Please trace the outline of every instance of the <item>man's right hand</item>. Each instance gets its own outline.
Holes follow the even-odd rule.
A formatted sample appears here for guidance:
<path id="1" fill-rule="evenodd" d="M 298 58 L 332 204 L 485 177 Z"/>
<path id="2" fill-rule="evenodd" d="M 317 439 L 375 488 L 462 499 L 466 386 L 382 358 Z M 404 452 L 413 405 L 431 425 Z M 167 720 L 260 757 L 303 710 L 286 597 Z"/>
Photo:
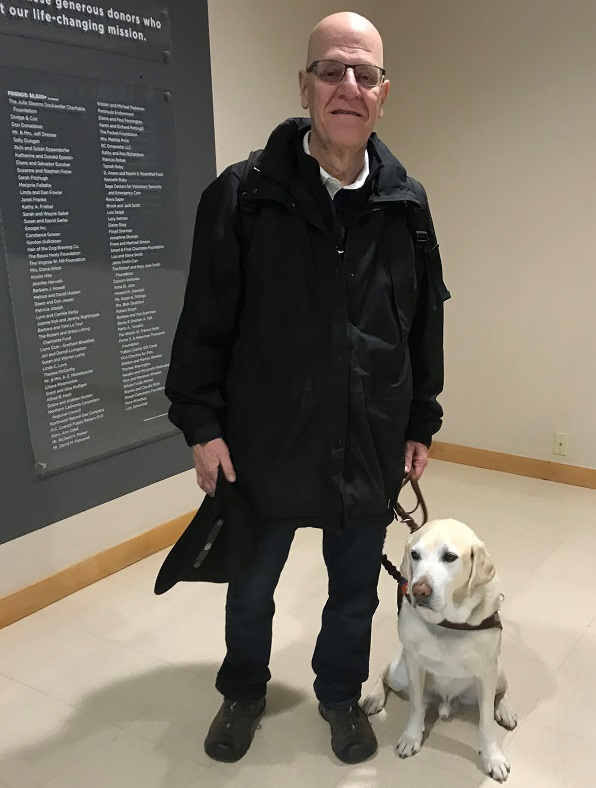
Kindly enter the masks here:
<path id="1" fill-rule="evenodd" d="M 228 481 L 233 482 L 237 479 L 227 445 L 221 437 L 202 444 L 197 444 L 192 447 L 194 463 L 197 476 L 197 483 L 205 493 L 213 497 L 215 491 L 219 466 L 221 465 L 224 473 Z"/>

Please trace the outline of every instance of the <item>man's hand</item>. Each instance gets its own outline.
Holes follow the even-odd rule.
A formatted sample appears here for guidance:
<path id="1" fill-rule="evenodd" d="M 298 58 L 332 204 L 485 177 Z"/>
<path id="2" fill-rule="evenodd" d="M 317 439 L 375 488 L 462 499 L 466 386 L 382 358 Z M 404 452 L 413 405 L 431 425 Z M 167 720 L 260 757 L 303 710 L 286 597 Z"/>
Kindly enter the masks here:
<path id="1" fill-rule="evenodd" d="M 429 449 L 422 443 L 410 440 L 406 442 L 405 449 L 405 468 L 404 468 L 406 475 L 412 469 L 411 479 L 415 481 L 419 480 L 428 463 L 429 457 Z"/>
<path id="2" fill-rule="evenodd" d="M 221 437 L 203 444 L 197 444 L 192 447 L 194 463 L 197 476 L 197 483 L 205 493 L 212 497 L 215 493 L 218 471 L 220 464 L 228 481 L 233 482 L 237 479 L 227 445 Z"/>

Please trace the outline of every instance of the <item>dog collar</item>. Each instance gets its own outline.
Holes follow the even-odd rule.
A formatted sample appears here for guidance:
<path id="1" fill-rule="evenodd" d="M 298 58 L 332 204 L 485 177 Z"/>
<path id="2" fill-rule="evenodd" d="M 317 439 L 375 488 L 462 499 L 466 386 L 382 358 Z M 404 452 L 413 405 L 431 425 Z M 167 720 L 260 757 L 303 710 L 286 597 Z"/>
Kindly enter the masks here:
<path id="1" fill-rule="evenodd" d="M 484 630 L 494 628 L 503 629 L 502 623 L 499 613 L 496 612 L 476 625 L 472 625 L 464 623 L 457 623 L 444 620 L 438 624 L 440 626 L 451 629 L 469 631 Z"/>
<path id="2" fill-rule="evenodd" d="M 476 625 L 464 623 L 458 623 L 445 620 L 441 621 L 437 625 L 448 629 L 464 631 L 473 631 L 484 630 L 494 628 L 503 629 L 502 622 L 499 613 L 497 611 Z M 413 604 L 410 596 L 408 593 L 408 585 L 406 579 L 400 580 L 400 588 L 402 589 L 404 596 L 410 604 Z"/>

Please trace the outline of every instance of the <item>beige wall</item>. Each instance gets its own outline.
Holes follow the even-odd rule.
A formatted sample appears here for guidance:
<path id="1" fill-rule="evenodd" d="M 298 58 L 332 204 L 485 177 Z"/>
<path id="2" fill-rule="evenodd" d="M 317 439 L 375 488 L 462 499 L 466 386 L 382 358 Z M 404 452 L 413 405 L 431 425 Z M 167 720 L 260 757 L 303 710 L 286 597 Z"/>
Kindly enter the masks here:
<path id="1" fill-rule="evenodd" d="M 442 441 L 596 468 L 596 227 L 596 45 L 596 5 L 590 0 L 569 0 L 565 4 L 537 0 L 485 2 L 470 0 L 403 0 L 382 5 L 387 63 L 393 76 L 393 108 L 388 108 L 383 133 L 394 150 L 428 187 L 439 233 L 448 282 L 454 296 L 447 309 L 445 419 Z M 553 457 L 553 435 L 556 430 L 570 433 L 568 458 Z"/>
<path id="2" fill-rule="evenodd" d="M 596 205 L 596 104 L 594 97 L 596 7 L 592 0 L 569 0 L 565 4 L 537 0 L 486 2 L 471 0 L 375 0 L 351 4 L 352 9 L 365 13 L 382 29 L 392 86 L 389 105 L 378 130 L 396 154 L 428 188 L 443 252 L 447 280 L 454 296 L 447 309 L 447 382 L 443 400 L 446 411 L 442 440 L 550 460 L 555 429 L 570 433 L 569 463 L 596 468 L 596 311 L 593 304 L 596 287 L 594 216 Z M 286 116 L 302 114 L 297 91 L 297 71 L 304 63 L 307 33 L 321 16 L 346 7 L 343 3 L 308 0 L 294 4 L 260 0 L 209 0 L 218 171 L 264 143 L 272 128 Z M 201 499 L 191 471 L 71 518 L 0 547 L 0 597 L 196 507 Z"/>

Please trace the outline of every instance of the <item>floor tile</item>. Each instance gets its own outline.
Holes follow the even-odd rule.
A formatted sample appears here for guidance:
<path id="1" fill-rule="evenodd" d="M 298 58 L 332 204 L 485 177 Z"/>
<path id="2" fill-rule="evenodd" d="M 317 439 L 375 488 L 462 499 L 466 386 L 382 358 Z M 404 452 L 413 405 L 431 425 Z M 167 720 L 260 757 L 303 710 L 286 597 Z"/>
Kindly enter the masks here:
<path id="1" fill-rule="evenodd" d="M 529 716 L 531 722 L 581 738 L 588 740 L 596 745 L 596 686 L 594 680 L 594 666 L 596 666 L 596 627 L 593 626 L 584 634 L 554 677 L 547 690 L 538 701 Z"/>
<path id="2" fill-rule="evenodd" d="M 506 755 L 511 764 L 511 773 L 506 784 L 508 788 L 593 788 L 595 781 L 595 766 L 594 745 L 584 740 L 564 734 L 526 720 L 506 748 Z M 495 782 L 488 777 L 482 784 L 483 788 L 494 788 Z"/>
<path id="3" fill-rule="evenodd" d="M 61 652 L 64 632 L 66 641 L 78 641 L 83 649 L 92 650 L 93 641 L 117 643 L 151 657 L 176 664 L 188 664 L 193 670 L 200 671 L 221 660 L 223 653 L 223 603 L 211 611 L 197 609 L 180 603 L 173 597 L 166 595 L 158 597 L 149 592 L 141 592 L 127 585 L 122 587 L 112 584 L 104 595 L 91 587 L 48 608 L 40 624 L 40 631 L 47 632 L 52 643 L 56 640 L 56 650 Z M 15 625 L 32 631 L 34 640 L 38 625 L 28 624 L 29 618 Z M 0 652 L 0 673 L 5 662 Z M 3 634 L 0 630 L 0 650 L 2 646 Z M 21 661 L 8 659 L 9 664 Z M 80 657 L 70 658 L 76 662 Z M 5 637 L 17 637 L 13 634 Z"/>
<path id="4" fill-rule="evenodd" d="M 129 702 L 126 716 L 119 723 L 123 728 L 141 738 L 164 747 L 188 759 L 207 766 L 212 763 L 204 752 L 202 744 L 209 725 L 221 701 L 213 686 L 213 677 L 197 676 L 194 672 L 166 665 L 162 669 L 137 677 L 134 683 L 125 683 L 122 694 L 127 694 Z M 209 707 L 213 700 L 213 710 Z"/>
<path id="5" fill-rule="evenodd" d="M 197 781 L 192 783 L 188 788 L 252 788 L 247 784 L 239 781 L 219 771 L 216 764 L 204 772 Z M 286 781 L 287 788 L 291 787 L 291 782 Z"/>
<path id="6" fill-rule="evenodd" d="M 220 604 L 214 601 L 214 590 L 217 586 L 210 584 L 188 584 L 180 583 L 164 595 L 157 596 L 148 588 L 142 590 L 137 586 L 125 584 L 111 584 L 105 589 L 101 581 L 44 609 L 44 615 L 116 642 L 125 643 L 147 632 L 158 631 L 173 619 L 184 618 L 189 621 L 197 620 L 197 610 L 208 613 L 212 610 L 222 616 L 224 607 L 223 597 Z M 186 601 L 194 599 L 195 605 L 189 605 Z M 206 591 L 207 599 L 202 599 Z"/>
<path id="7" fill-rule="evenodd" d="M 104 639 L 36 613 L 0 631 L 0 673 L 30 686 L 43 692 L 49 692 L 64 681 L 72 672 L 100 661 L 103 654 L 111 647 Z"/>
<path id="8" fill-rule="evenodd" d="M 44 694 L 20 682 L 0 674 L 0 707 L 3 717 L 8 717 L 24 706 L 33 703 Z"/>
<path id="9" fill-rule="evenodd" d="M 144 788 L 186 788 L 207 771 L 207 767 L 186 759 L 163 747 L 153 744 L 124 731 L 120 731 L 111 740 L 81 758 L 45 784 L 43 788 L 130 788 L 135 785 Z"/>
<path id="10" fill-rule="evenodd" d="M 384 671 L 385 667 L 394 659 L 396 655 L 401 653 L 401 645 L 398 638 L 397 629 L 397 617 L 395 611 L 384 615 L 377 614 L 374 619 L 371 643 L 371 650 L 369 679 L 365 684 L 363 690 L 364 696 L 374 686 L 380 673 Z"/>
<path id="11" fill-rule="evenodd" d="M 106 643 L 101 652 L 101 659 L 90 659 L 72 668 L 68 676 L 63 675 L 61 682 L 54 685 L 48 694 L 71 705 L 85 705 L 86 711 L 100 718 L 119 725 L 128 714 L 138 713 L 139 707 L 131 702 L 137 697 L 145 706 L 147 696 L 152 690 L 156 678 L 171 670 L 177 670 L 164 662 L 113 643 Z"/>
<path id="12" fill-rule="evenodd" d="M 594 570 L 596 563 L 596 528 L 593 524 L 590 528 L 581 527 L 571 533 L 536 567 L 535 574 L 550 583 L 553 595 L 561 596 L 570 607 L 587 612 L 587 617 L 596 618 L 596 574 Z"/>
<path id="13" fill-rule="evenodd" d="M 0 779 L 12 788 L 37 788 L 85 755 L 112 740 L 118 735 L 118 729 L 38 692 L 36 699 L 29 698 L 29 702 L 16 710 L 3 709 L 0 719 Z"/>
<path id="14" fill-rule="evenodd" d="M 519 719 L 527 717 L 540 698 L 550 691 L 550 687 L 556 670 L 551 668 L 542 661 L 526 657 L 517 647 L 516 642 L 504 638 L 501 658 L 502 664 L 507 679 L 509 700 Z"/>
<path id="15" fill-rule="evenodd" d="M 159 624 L 158 613 L 159 609 L 157 605 L 149 606 L 147 598 L 134 588 L 126 585 L 105 584 L 100 581 L 45 608 L 43 615 L 99 636 L 116 639 L 120 630 L 127 627 L 133 622 L 140 627 L 145 620 Z"/>
<path id="16" fill-rule="evenodd" d="M 168 618 L 160 622 L 159 627 L 144 626 L 130 629 L 119 636 L 119 642 L 132 649 L 176 665 L 184 666 L 197 672 L 211 669 L 220 663 L 225 652 L 223 615 L 218 615 L 186 609 L 174 610 Z"/>
<path id="17" fill-rule="evenodd" d="M 391 785 L 408 786 L 412 788 L 435 788 L 439 786 L 443 788 L 477 788 L 481 783 L 482 778 L 469 779 L 458 774 L 449 772 L 444 768 L 436 766 L 416 756 L 402 760 L 393 752 L 386 748 L 377 753 L 373 759 L 350 770 L 347 776 L 341 779 L 337 784 L 336 788 L 386 788 Z"/>
<path id="18" fill-rule="evenodd" d="M 535 572 L 507 599 L 503 612 L 504 639 L 513 640 L 517 649 L 527 658 L 542 662 L 550 668 L 558 668 L 562 664 L 594 617 L 593 608 L 569 603 L 567 595 L 555 593 L 552 581 Z"/>
<path id="19" fill-rule="evenodd" d="M 311 663 L 314 646 L 314 637 L 286 642 L 281 647 L 278 643 L 273 649 L 270 664 L 270 669 L 273 680 L 289 688 L 295 692 L 311 692 L 314 679 L 314 674 L 311 667 Z"/>
<path id="20" fill-rule="evenodd" d="M 93 670 L 74 673 L 68 681 L 53 690 L 52 694 L 62 698 L 86 713 L 113 724 L 149 741 L 160 744 L 189 759 L 208 764 L 208 760 L 200 744 L 209 721 L 204 715 L 205 698 L 214 693 L 214 676 L 200 676 L 190 670 L 153 659 L 114 645 L 114 653 Z"/>

